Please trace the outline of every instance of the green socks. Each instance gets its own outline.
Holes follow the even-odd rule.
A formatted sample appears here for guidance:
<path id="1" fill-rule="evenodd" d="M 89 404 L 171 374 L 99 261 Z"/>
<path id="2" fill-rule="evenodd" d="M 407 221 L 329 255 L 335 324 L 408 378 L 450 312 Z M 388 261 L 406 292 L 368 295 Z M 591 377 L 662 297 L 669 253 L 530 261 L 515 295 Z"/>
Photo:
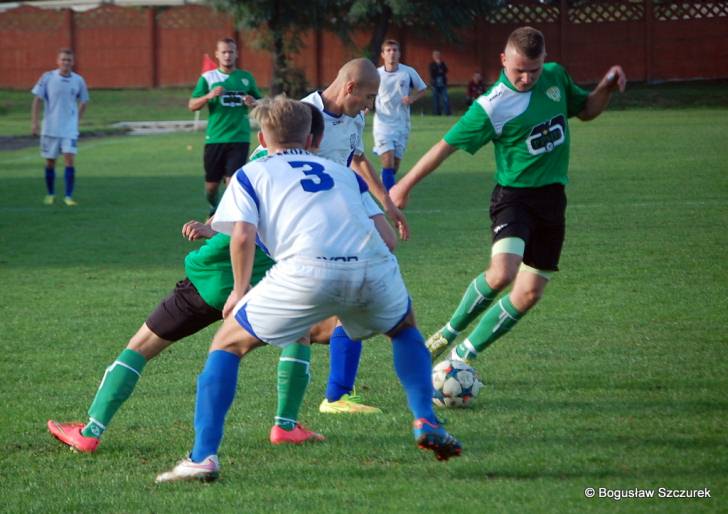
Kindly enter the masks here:
<path id="1" fill-rule="evenodd" d="M 488 284 L 482 272 L 468 286 L 461 301 L 447 325 L 441 330 L 441 334 L 450 342 L 486 309 L 497 295 L 498 291 L 493 290 Z"/>
<path id="2" fill-rule="evenodd" d="M 299 410 L 307 387 L 310 380 L 309 366 L 311 353 L 311 349 L 309 345 L 294 343 L 283 348 L 279 361 L 277 377 L 278 401 L 275 419 L 275 424 L 288 431 L 293 430 L 297 422 Z"/>
<path id="3" fill-rule="evenodd" d="M 473 359 L 483 350 L 503 335 L 507 333 L 521 318 L 524 315 L 518 312 L 511 302 L 509 296 L 505 295 L 498 302 L 488 309 L 474 330 L 463 343 L 459 344 L 456 348 L 457 353 L 461 358 L 468 359 Z"/>
<path id="4" fill-rule="evenodd" d="M 146 359 L 139 353 L 129 349 L 125 349 L 114 362 L 106 370 L 93 402 L 88 412 L 90 421 L 82 430 L 82 436 L 99 438 L 118 409 L 132 393 L 146 363 Z"/>

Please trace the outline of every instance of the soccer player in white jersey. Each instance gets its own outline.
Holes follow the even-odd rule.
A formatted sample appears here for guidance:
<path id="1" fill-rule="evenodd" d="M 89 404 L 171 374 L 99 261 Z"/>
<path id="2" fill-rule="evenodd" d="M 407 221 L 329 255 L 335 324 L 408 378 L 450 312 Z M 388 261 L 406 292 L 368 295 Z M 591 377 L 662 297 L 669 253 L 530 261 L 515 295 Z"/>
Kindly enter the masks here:
<path id="1" fill-rule="evenodd" d="M 87 86 L 83 78 L 72 71 L 74 55 L 72 50 L 65 48 L 59 51 L 57 58 L 58 68 L 42 75 L 31 91 L 34 96 L 32 104 L 32 134 L 41 136 L 41 155 L 46 160 L 45 175 L 47 194 L 44 199 L 45 205 L 52 205 L 55 200 L 55 163 L 59 155 L 63 155 L 65 166 L 65 192 L 64 201 L 67 206 L 74 206 L 78 203 L 72 198 L 75 181 L 75 167 L 74 162 L 77 151 L 77 141 L 79 134 L 78 124 L 84 113 L 89 97 Z M 39 117 L 41 102 L 44 106 L 42 129 L 40 128 Z"/>
<path id="2" fill-rule="evenodd" d="M 360 58 L 349 61 L 341 67 L 335 80 L 325 90 L 308 95 L 303 101 L 316 107 L 323 113 L 325 129 L 318 155 L 344 166 L 350 166 L 367 184 L 372 194 L 380 203 L 388 216 L 398 227 L 402 238 L 408 238 L 408 230 L 405 218 L 399 210 L 394 206 L 376 172 L 364 153 L 363 140 L 364 121 L 363 110 L 372 108 L 379 86 L 379 75 L 374 65 L 367 59 Z M 320 406 L 320 412 L 333 414 L 359 413 L 366 414 L 381 412 L 378 408 L 363 404 L 360 396 L 355 394 L 354 385 L 361 356 L 362 344 L 360 340 L 351 340 L 341 326 L 335 329 L 330 340 L 330 370 L 325 397 Z"/>
<path id="3" fill-rule="evenodd" d="M 271 154 L 248 164 L 235 173 L 212 222 L 213 229 L 232 235 L 230 247 L 235 286 L 222 312 L 226 319 L 214 338 L 207 361 L 198 381 L 195 417 L 195 442 L 190 455 L 169 471 L 158 476 L 156 482 L 196 479 L 213 480 L 219 476 L 218 449 L 222 439 L 224 420 L 235 394 L 240 356 L 265 343 L 281 347 L 305 340 L 311 325 L 335 314 L 352 337 L 368 337 L 385 332 L 392 340 L 395 369 L 404 388 L 415 419 L 414 432 L 418 446 L 433 451 L 440 461 L 461 454 L 461 444 L 439 425 L 431 403 L 431 363 L 423 338 L 416 328 L 410 300 L 396 262 L 369 216 L 365 183 L 349 169 L 305 151 L 311 112 L 303 103 L 279 97 L 256 108 L 253 115 L 263 129 L 258 138 Z M 257 236 L 268 249 L 277 263 L 256 287 L 247 293 Z"/>
<path id="4" fill-rule="evenodd" d="M 401 53 L 399 44 L 396 40 L 388 39 L 381 46 L 381 57 L 384 64 L 378 68 L 380 83 L 376 100 L 373 127 L 374 151 L 379 157 L 382 165 L 381 180 L 388 191 L 395 184 L 395 176 L 407 146 L 410 129 L 410 106 L 426 94 L 427 86 L 415 69 L 400 62 Z"/>

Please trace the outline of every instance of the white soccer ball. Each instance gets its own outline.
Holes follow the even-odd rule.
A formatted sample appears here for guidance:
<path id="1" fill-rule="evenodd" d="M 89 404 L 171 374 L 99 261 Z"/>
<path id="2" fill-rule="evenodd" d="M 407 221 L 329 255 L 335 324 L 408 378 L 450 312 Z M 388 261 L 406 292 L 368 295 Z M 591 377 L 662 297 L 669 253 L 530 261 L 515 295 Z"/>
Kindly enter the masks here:
<path id="1" fill-rule="evenodd" d="M 468 407 L 479 393 L 483 385 L 477 373 L 473 368 L 461 361 L 453 360 L 446 360 L 437 364 L 432 371 L 433 393 L 433 403 L 439 407 Z"/>

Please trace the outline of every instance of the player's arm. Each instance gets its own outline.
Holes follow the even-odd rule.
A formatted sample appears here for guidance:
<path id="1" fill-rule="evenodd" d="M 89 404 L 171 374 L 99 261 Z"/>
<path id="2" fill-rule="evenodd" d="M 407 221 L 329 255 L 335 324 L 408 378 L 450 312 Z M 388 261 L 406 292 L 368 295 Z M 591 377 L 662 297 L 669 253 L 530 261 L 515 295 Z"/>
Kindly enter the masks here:
<path id="1" fill-rule="evenodd" d="M 223 308 L 223 318 L 227 317 L 238 302 L 245 294 L 250 284 L 254 259 L 256 240 L 256 226 L 252 224 L 238 221 L 234 223 L 231 234 L 230 249 L 231 261 L 234 279 L 234 284 L 233 289 Z"/>
<path id="2" fill-rule="evenodd" d="M 203 223 L 195 220 L 191 220 L 184 224 L 182 228 L 182 236 L 191 241 L 199 239 L 208 239 L 212 237 L 217 233 L 212 228 L 209 223 L 212 218 L 210 218 L 207 223 Z"/>
<path id="3" fill-rule="evenodd" d="M 78 121 L 80 122 L 85 112 L 87 104 L 87 102 L 79 102 L 78 107 Z"/>
<path id="4" fill-rule="evenodd" d="M 600 115 L 606 108 L 613 92 L 617 91 L 624 92 L 626 84 L 626 76 L 621 66 L 617 65 L 611 67 L 592 92 L 588 95 L 584 109 L 576 116 L 583 121 L 588 121 L 593 119 Z"/>
<path id="5" fill-rule="evenodd" d="M 396 234 L 382 213 L 371 217 L 378 232 L 391 252 L 394 252 L 398 243 Z"/>
<path id="6" fill-rule="evenodd" d="M 410 171 L 401 179 L 396 183 L 389 193 L 393 201 L 398 207 L 403 208 L 406 206 L 409 194 L 415 185 L 436 169 L 452 154 L 458 149 L 449 144 L 443 139 L 437 143 L 423 156 L 418 161 Z"/>
<path id="7" fill-rule="evenodd" d="M 403 102 L 407 105 L 410 105 L 414 103 L 423 97 L 427 91 L 426 87 L 409 95 L 403 98 Z"/>
<path id="8" fill-rule="evenodd" d="M 224 90 L 223 86 L 217 86 L 203 96 L 190 98 L 188 103 L 188 107 L 190 111 L 197 111 L 201 109 L 211 100 L 223 94 Z"/>
<path id="9" fill-rule="evenodd" d="M 40 97 L 36 96 L 33 99 L 31 110 L 31 129 L 32 135 L 36 136 L 39 135 L 40 131 L 39 119 L 40 107 L 42 100 Z"/>
<path id="10" fill-rule="evenodd" d="M 409 227 L 405 216 L 393 202 L 375 170 L 364 154 L 354 155 L 351 163 L 351 167 L 367 184 L 369 190 L 379 203 L 387 216 L 396 226 L 401 239 L 405 240 L 409 239 Z"/>

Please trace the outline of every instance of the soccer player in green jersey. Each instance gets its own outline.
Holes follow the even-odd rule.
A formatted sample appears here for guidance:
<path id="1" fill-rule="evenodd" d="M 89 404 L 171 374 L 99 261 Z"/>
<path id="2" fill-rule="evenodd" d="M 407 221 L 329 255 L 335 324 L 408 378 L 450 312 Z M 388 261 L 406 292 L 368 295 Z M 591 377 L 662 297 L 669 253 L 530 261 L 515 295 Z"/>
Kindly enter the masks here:
<path id="1" fill-rule="evenodd" d="M 208 225 L 195 221 L 184 224 L 182 235 L 191 240 L 206 238 L 206 242 L 197 250 L 190 252 L 185 259 L 186 278 L 178 283 L 173 291 L 162 301 L 130 340 L 127 346 L 106 371 L 88 412 L 89 420 L 86 424 L 80 422 L 66 423 L 49 420 L 47 426 L 51 434 L 65 444 L 80 452 L 94 452 L 98 447 L 101 436 L 120 407 L 131 395 L 147 362 L 175 342 L 195 333 L 221 319 L 223 306 L 233 288 L 234 280 L 229 250 L 230 236 L 216 233 Z M 322 440 L 323 436 L 307 429 L 297 422 L 297 416 L 309 378 L 308 364 L 309 346 L 302 344 L 291 344 L 281 351 L 278 367 L 278 400 L 275 421 L 270 434 L 272 444 L 297 443 Z M 256 248 L 251 285 L 257 284 L 275 263 L 261 249 Z M 327 343 L 336 323 L 335 317 L 313 327 L 310 336 L 312 341 Z M 323 119 L 317 109 L 311 106 L 313 147 L 317 147 L 324 131 Z M 253 158 L 263 157 L 266 152 L 261 152 Z"/>
<path id="2" fill-rule="evenodd" d="M 566 200 L 564 189 L 567 179 L 570 137 L 567 119 L 574 116 L 585 121 L 594 119 L 605 109 L 613 92 L 625 90 L 626 78 L 621 66 L 612 66 L 591 93 L 576 85 L 563 67 L 556 63 L 544 63 L 545 45 L 543 34 L 532 27 L 521 27 L 511 33 L 501 57 L 503 69 L 497 82 L 475 101 L 463 117 L 428 151 L 389 193 L 398 207 L 405 207 L 411 189 L 459 148 L 473 154 L 489 141 L 493 142 L 496 160 L 496 186 L 492 194 L 490 207 L 492 239 L 491 259 L 487 270 L 473 279 L 448 323 L 428 339 L 427 345 L 434 359 L 444 353 L 463 330 L 483 312 L 483 316 L 475 328 L 450 354 L 451 359 L 469 361 L 511 329 L 540 299 L 551 276 L 557 269 L 564 237 Z M 512 284 L 510 292 L 491 305 L 501 292 Z"/>
<path id="3" fill-rule="evenodd" d="M 258 89 L 254 77 L 247 71 L 236 68 L 237 54 L 237 43 L 230 37 L 217 41 L 215 56 L 219 64 L 218 68 L 202 74 L 187 105 L 191 111 L 197 111 L 207 105 L 209 113 L 204 152 L 205 188 L 207 199 L 210 204 L 210 214 L 214 213 L 219 199 L 218 193 L 220 182 L 224 179 L 226 184 L 235 171 L 246 163 L 250 144 L 250 127 L 248 117 L 249 110 L 262 95 Z"/>

